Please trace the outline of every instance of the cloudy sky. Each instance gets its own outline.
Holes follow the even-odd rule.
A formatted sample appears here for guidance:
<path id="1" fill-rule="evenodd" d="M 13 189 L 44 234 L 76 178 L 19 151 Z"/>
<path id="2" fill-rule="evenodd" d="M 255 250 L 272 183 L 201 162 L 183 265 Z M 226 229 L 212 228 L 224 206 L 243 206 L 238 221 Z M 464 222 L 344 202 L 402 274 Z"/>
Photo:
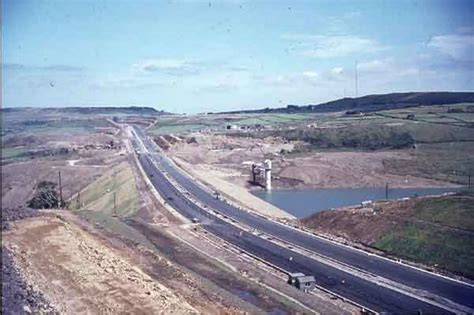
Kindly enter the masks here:
<path id="1" fill-rule="evenodd" d="M 355 96 L 354 74 L 357 62 L 359 78 L 358 95 L 410 91 L 474 91 L 474 1 L 388 1 L 289 1 L 284 0 L 248 1 L 231 0 L 217 1 L 170 0 L 166 1 L 85 1 L 37 1 L 3 0 L 3 20 L 2 105 L 6 107 L 28 106 L 145 105 L 175 112 L 198 112 L 285 106 L 289 104 L 314 104 L 347 96 Z"/>

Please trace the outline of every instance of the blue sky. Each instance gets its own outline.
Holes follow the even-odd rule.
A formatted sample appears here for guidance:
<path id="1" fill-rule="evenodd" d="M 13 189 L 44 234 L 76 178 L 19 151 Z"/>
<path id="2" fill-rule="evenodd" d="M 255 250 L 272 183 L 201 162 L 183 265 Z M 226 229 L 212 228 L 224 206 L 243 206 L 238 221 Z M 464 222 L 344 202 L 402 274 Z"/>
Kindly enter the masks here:
<path id="1" fill-rule="evenodd" d="M 198 112 L 285 106 L 289 104 L 315 104 L 355 94 L 354 74 L 356 61 L 359 75 L 359 95 L 409 91 L 474 91 L 474 1 L 283 1 L 245 1 L 241 0 L 209 1 L 182 0 L 178 1 L 40 1 L 4 0 L 2 9 L 3 21 L 2 105 L 6 107 L 29 106 L 43 106 L 144 105 L 175 112 Z"/>

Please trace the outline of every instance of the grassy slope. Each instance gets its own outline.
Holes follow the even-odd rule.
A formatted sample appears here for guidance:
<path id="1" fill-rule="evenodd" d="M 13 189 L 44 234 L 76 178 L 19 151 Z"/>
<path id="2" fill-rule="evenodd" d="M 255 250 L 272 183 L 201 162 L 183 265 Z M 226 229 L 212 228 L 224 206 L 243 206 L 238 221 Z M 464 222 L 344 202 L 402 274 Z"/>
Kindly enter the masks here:
<path id="1" fill-rule="evenodd" d="M 233 111 L 227 113 L 284 113 L 319 112 L 335 112 L 351 110 L 364 111 L 375 111 L 390 108 L 394 109 L 397 108 L 416 107 L 428 105 L 443 105 L 470 102 L 474 102 L 474 93 L 470 92 L 409 92 L 407 93 L 398 93 L 371 95 L 355 98 L 348 98 L 340 99 L 317 105 L 308 105 L 304 106 L 288 105 L 287 107 L 279 108 L 253 110 Z"/>
<path id="2" fill-rule="evenodd" d="M 128 164 L 125 162 L 108 171 L 85 189 L 81 194 L 80 199 L 81 205 L 80 210 L 100 212 L 110 216 L 114 214 L 113 201 L 113 194 L 116 193 L 116 209 L 118 217 L 126 217 L 136 212 L 138 205 L 138 194 L 136 188 L 134 176 Z M 76 200 L 71 201 L 71 208 L 77 208 Z"/>
<path id="3" fill-rule="evenodd" d="M 372 245 L 377 248 L 388 252 L 394 255 L 429 265 L 435 265 L 455 273 L 474 278 L 474 200 L 472 196 L 458 197 L 446 197 L 420 200 L 415 204 L 413 217 L 405 225 L 395 227 L 383 237 Z"/>
<path id="4" fill-rule="evenodd" d="M 439 198 L 422 200 L 417 203 L 415 207 L 415 217 L 421 220 L 456 228 L 474 231 L 474 199 L 469 196 L 464 196 L 458 197 Z"/>
<path id="5" fill-rule="evenodd" d="M 123 220 L 132 215 L 138 211 L 138 194 L 135 183 L 134 175 L 128 163 L 123 162 L 105 173 L 85 189 L 81 194 L 81 207 L 77 209 L 76 199 L 71 200 L 70 207 L 74 211 L 81 217 L 90 222 L 101 225 L 116 234 L 121 235 L 135 242 L 151 249 L 154 247 L 144 236 L 133 228 L 127 225 Z M 116 191 L 117 217 L 113 216 L 113 193 Z"/>
<path id="6" fill-rule="evenodd" d="M 407 224 L 402 229 L 390 233 L 378 242 L 374 244 L 375 247 L 386 251 L 394 255 L 429 265 L 434 265 L 446 270 L 472 278 L 474 278 L 474 240 L 472 236 L 451 231 L 444 231 L 439 229 L 426 226 L 422 227 L 415 224 Z"/>

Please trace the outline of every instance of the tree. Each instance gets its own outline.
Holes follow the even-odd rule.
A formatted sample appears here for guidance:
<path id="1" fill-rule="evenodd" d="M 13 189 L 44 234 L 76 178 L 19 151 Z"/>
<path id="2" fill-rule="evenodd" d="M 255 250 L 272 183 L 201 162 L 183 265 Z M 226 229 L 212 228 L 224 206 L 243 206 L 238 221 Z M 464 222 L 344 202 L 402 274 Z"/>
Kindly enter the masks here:
<path id="1" fill-rule="evenodd" d="M 42 181 L 36 186 L 36 190 L 35 194 L 33 198 L 27 202 L 28 207 L 36 209 L 46 209 L 59 208 L 60 198 L 56 189 L 56 184 L 52 182 L 48 181 Z M 61 200 L 61 204 L 64 205 L 64 201 Z"/>

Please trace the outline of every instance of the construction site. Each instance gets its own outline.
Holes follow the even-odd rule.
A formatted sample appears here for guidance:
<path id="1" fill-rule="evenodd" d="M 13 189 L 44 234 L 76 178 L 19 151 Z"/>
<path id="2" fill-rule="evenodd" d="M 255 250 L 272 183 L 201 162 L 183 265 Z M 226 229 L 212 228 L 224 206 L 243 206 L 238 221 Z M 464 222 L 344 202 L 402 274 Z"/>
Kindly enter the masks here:
<path id="1" fill-rule="evenodd" d="M 2 40 L 1 109 L 2 314 L 318 314 L 322 315 L 443 314 L 474 314 L 474 0 L 429 1 L 301 1 L 183 0 L 151 1 L 121 1 L 1 0 Z"/>
<path id="2" fill-rule="evenodd" d="M 424 258 L 412 256 L 407 248 L 394 248 L 387 235 L 405 236 L 397 226 L 417 226 L 424 235 L 448 228 L 454 250 L 444 255 L 455 255 L 458 250 L 470 256 L 471 224 L 463 213 L 472 208 L 472 195 L 466 194 L 445 198 L 457 217 L 448 222 L 433 218 L 421 204 L 431 201 L 430 197 L 391 202 L 384 201 L 317 213 L 302 220 L 253 194 L 257 190 L 270 192 L 285 189 L 381 186 L 388 182 L 394 187 L 461 187 L 467 179 L 459 174 L 430 172 L 429 164 L 449 159 L 454 163 L 473 162 L 464 149 L 458 156 L 452 144 L 449 153 L 434 144 L 419 144 L 415 158 L 413 148 L 369 150 L 314 150 L 307 141 L 282 136 L 282 130 L 307 130 L 308 120 L 251 131 L 224 128 L 214 131 L 185 131 L 169 134 L 155 134 L 154 129 L 177 117 L 156 115 L 125 115 L 118 119 L 112 111 L 108 116 L 99 118 L 90 113 L 78 118 L 72 130 L 70 120 L 58 117 L 62 113 L 44 114 L 43 120 L 55 127 L 37 131 L 28 122 L 28 113 L 9 117 L 10 129 L 5 129 L 2 161 L 2 193 L 3 309 L 6 313 L 29 312 L 49 312 L 72 313 L 82 312 L 173 313 L 310 313 L 329 314 L 377 312 L 390 306 L 388 298 L 399 298 L 388 288 L 399 287 L 415 296 L 417 291 L 408 281 L 378 274 L 387 291 L 379 291 L 370 301 L 352 292 L 349 284 L 363 279 L 362 290 L 372 291 L 373 282 L 369 276 L 343 264 L 345 257 L 318 256 L 317 252 L 290 238 L 301 232 L 317 235 L 325 240 L 360 250 L 368 254 L 403 261 L 406 265 L 453 277 L 464 283 L 471 283 L 470 258 L 449 264 L 443 257 L 433 258 L 429 253 L 438 249 L 432 244 L 419 244 L 427 254 Z M 467 310 L 470 306 L 463 299 L 429 293 L 429 299 L 449 299 L 449 311 Z M 427 150 L 438 150 L 438 154 L 422 166 L 416 165 Z M 336 124 L 345 117 L 331 115 L 331 119 L 321 116 L 317 125 Z M 403 169 L 392 167 L 401 161 L 413 169 L 408 176 Z M 276 225 L 267 228 L 256 224 L 263 219 Z M 421 306 L 431 310 L 441 307 L 437 303 Z M 407 300 L 408 305 L 418 305 L 419 300 Z M 250 243 L 263 247 L 255 252 Z M 273 134 L 253 134 L 270 130 Z M 282 227 L 287 232 L 275 232 Z"/>
<path id="3" fill-rule="evenodd" d="M 139 166 L 129 140 L 121 127 L 110 120 L 108 127 L 113 133 L 99 129 L 64 131 L 60 128 L 33 136 L 43 141 L 34 147 L 15 146 L 15 150 L 36 150 L 62 146 L 73 146 L 75 150 L 62 155 L 48 155 L 24 159 L 22 153 L 2 160 L 2 192 L 3 312 L 12 314 L 20 312 L 100 313 L 105 312 L 186 313 L 285 312 L 307 312 L 311 309 L 323 309 L 332 313 L 351 313 L 356 308 L 323 292 L 311 297 L 287 287 L 285 274 L 272 270 L 257 261 L 189 223 L 183 222 L 165 202 L 149 189 L 147 180 Z M 16 145 L 32 135 L 26 130 L 18 134 L 7 133 L 6 137 Z M 132 117 L 133 121 L 146 124 L 148 118 Z M 99 119 L 86 124 L 103 124 L 103 120 Z M 112 149 L 109 145 L 111 140 L 116 144 Z"/>

